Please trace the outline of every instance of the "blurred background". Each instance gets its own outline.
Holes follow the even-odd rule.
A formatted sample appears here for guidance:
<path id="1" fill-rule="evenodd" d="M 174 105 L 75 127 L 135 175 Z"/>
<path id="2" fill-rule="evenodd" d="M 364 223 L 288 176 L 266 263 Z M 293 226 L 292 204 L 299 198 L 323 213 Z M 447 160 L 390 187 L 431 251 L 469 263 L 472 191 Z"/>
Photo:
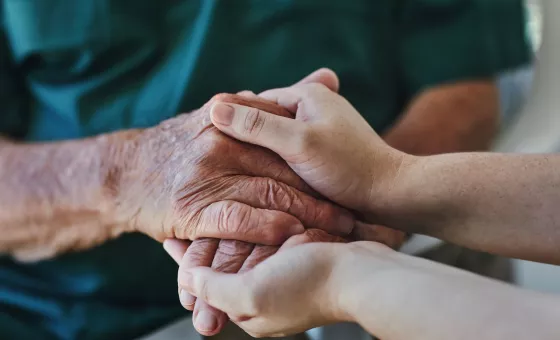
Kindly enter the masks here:
<path id="1" fill-rule="evenodd" d="M 78 139 L 101 133 L 135 127 L 150 127 L 181 112 L 196 110 L 215 94 L 249 89 L 257 91 L 290 84 L 318 67 L 329 66 L 340 74 L 343 93 L 390 145 L 409 153 L 422 155 L 487 149 L 504 152 L 545 153 L 560 151 L 560 66 L 560 20 L 560 0 L 428 0 L 342 1 L 166 0 L 160 1 L 90 0 L 73 2 L 65 0 L 0 0 L 0 90 L 0 103 L 19 115 L 0 114 L 0 119 L 14 118 L 6 126 L 15 130 L 8 136 L 32 142 Z M 34 264 L 25 264 L 0 256 L 0 308 L 0 339 L 10 326 L 20 334 L 36 331 L 63 339 L 128 339 L 146 335 L 149 340 L 201 339 L 192 326 L 190 315 L 179 306 L 176 294 L 176 266 L 155 241 L 135 235 L 89 250 Z M 429 237 L 413 236 L 401 250 L 540 291 L 560 293 L 560 267 L 502 258 L 447 245 Z M 313 330 L 289 340 L 372 339 L 357 326 L 343 324 Z M 248 339 L 243 333 L 231 328 L 213 339 Z M 409 116 L 421 118 L 402 125 Z M 130 249 L 144 249 L 131 255 Z"/>
<path id="2" fill-rule="evenodd" d="M 560 2 L 552 0 L 527 0 L 529 18 L 528 29 L 537 57 L 536 79 L 533 94 L 522 111 L 516 123 L 511 126 L 497 146 L 497 150 L 528 152 L 560 152 L 560 125 L 558 121 L 558 104 L 555 95 L 550 91 L 559 89 L 560 84 L 554 80 L 558 75 L 556 71 L 558 65 L 552 66 L 553 61 L 558 59 L 558 38 L 559 26 L 557 22 L 557 16 L 560 11 Z M 542 291 L 560 293 L 560 267 L 525 261 L 515 260 L 515 282 L 520 285 L 532 289 Z M 546 38 L 547 44 L 540 48 L 543 40 L 543 33 L 547 34 Z"/>

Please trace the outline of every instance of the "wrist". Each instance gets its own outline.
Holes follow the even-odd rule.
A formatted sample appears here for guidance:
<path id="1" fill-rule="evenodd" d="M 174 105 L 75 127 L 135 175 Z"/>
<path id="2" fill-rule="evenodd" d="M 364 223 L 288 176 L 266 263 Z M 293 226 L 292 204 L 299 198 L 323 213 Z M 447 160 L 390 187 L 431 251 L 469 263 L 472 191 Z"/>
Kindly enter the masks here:
<path id="1" fill-rule="evenodd" d="M 95 138 L 95 142 L 98 147 L 100 154 L 100 165 L 99 169 L 100 173 L 103 205 L 108 206 L 106 213 L 108 232 L 115 237 L 123 233 L 133 231 L 133 218 L 135 211 L 132 198 L 129 192 L 133 179 L 131 175 L 131 171 L 136 168 L 135 164 L 136 156 L 136 138 L 139 134 L 141 130 L 126 130 L 118 132 L 99 136 Z"/>
<path id="2" fill-rule="evenodd" d="M 396 209 L 396 205 L 400 203 L 398 199 L 406 189 L 414 173 L 420 158 L 400 151 L 389 146 L 384 152 L 377 152 L 379 156 L 375 157 L 374 164 L 369 165 L 369 169 L 373 169 L 370 179 L 368 189 L 367 201 L 362 212 L 365 215 L 368 222 L 377 223 L 384 219 L 384 215 L 389 214 Z"/>
<path id="3" fill-rule="evenodd" d="M 327 285 L 327 298 L 324 299 L 330 307 L 329 311 L 331 317 L 330 322 L 351 322 L 360 323 L 361 313 L 365 311 L 379 310 L 380 304 L 376 300 L 380 300 L 379 294 L 384 294 L 390 291 L 391 285 L 382 277 L 389 276 L 383 273 L 399 272 L 397 264 L 401 261 L 397 258 L 399 253 L 380 243 L 363 241 L 337 245 L 340 250 L 324 256 L 331 256 L 333 263 L 331 273 Z"/>
<path id="4" fill-rule="evenodd" d="M 395 277 L 400 277 L 405 271 L 401 263 L 400 254 L 386 246 L 375 242 L 356 242 L 346 245 L 347 250 L 340 260 L 336 271 L 333 271 L 340 280 L 338 292 L 338 321 L 353 322 L 366 327 L 365 316 L 371 316 L 380 321 L 386 319 L 385 310 L 389 302 L 396 301 L 396 295 L 398 291 L 395 287 Z"/>
<path id="5" fill-rule="evenodd" d="M 411 298 L 418 294 L 417 283 L 417 268 L 416 258 L 400 253 L 380 244 L 373 242 L 357 242 L 352 244 L 352 252 L 347 261 L 347 267 L 354 267 L 354 275 L 346 275 L 345 295 L 342 301 L 342 309 L 345 313 L 346 317 L 345 321 L 352 322 L 359 324 L 371 334 L 383 339 L 395 338 L 392 333 L 396 323 L 403 327 L 409 322 L 406 313 Z"/>
<path id="6" fill-rule="evenodd" d="M 318 299 L 324 303 L 323 313 L 323 317 L 328 323 L 349 322 L 355 322 L 353 317 L 354 313 L 354 304 L 348 300 L 349 290 L 348 292 L 349 283 L 356 279 L 352 273 L 347 270 L 347 266 L 352 265 L 349 263 L 351 256 L 348 244 L 335 244 L 326 254 L 322 255 L 330 259 L 331 265 L 330 275 L 324 286 L 324 294 Z"/>

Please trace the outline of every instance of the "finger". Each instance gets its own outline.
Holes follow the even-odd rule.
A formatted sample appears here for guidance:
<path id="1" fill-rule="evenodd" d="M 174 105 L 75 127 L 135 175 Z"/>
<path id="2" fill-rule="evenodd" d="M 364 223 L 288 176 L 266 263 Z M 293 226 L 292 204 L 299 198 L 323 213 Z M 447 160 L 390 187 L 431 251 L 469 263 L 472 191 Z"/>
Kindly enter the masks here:
<path id="1" fill-rule="evenodd" d="M 233 274 L 219 273 L 209 268 L 199 267 L 186 270 L 180 270 L 178 281 L 180 287 L 184 290 L 204 301 L 210 305 L 226 313 L 240 315 L 247 314 L 247 317 L 253 317 L 250 304 L 252 300 L 250 292 L 252 288 L 248 280 L 245 280 L 243 274 Z"/>
<path id="2" fill-rule="evenodd" d="M 297 218 L 285 212 L 274 210 L 255 208 L 246 204 L 229 200 L 225 200 L 210 204 L 202 211 L 198 225 L 198 228 L 183 228 L 180 230 L 192 233 L 194 230 L 195 235 L 181 235 L 177 238 L 187 238 L 191 239 L 211 237 L 212 238 L 233 239 L 253 243 L 258 243 L 268 245 L 278 245 L 282 243 L 291 236 L 304 232 L 304 227 Z"/>
<path id="3" fill-rule="evenodd" d="M 232 240 L 221 240 L 213 260 L 212 269 L 218 272 L 229 273 L 237 273 L 254 248 L 254 244 Z M 220 332 L 223 328 L 228 320 L 227 315 L 206 303 L 205 301 L 198 299 L 195 304 L 193 316 L 193 322 L 196 329 L 202 334 L 206 336 L 211 336 Z"/>
<path id="4" fill-rule="evenodd" d="M 292 170 L 281 156 L 266 149 L 255 149 L 255 147 L 246 143 L 240 143 L 239 150 L 235 154 L 239 162 L 240 170 L 247 175 L 258 177 L 267 177 L 286 184 L 315 197 L 321 197 L 307 183 Z M 255 166 L 257 160 L 259 165 Z"/>
<path id="5" fill-rule="evenodd" d="M 270 246 L 256 245 L 251 253 L 245 261 L 243 265 L 239 271 L 239 273 L 243 273 L 248 271 L 255 267 L 255 266 L 268 258 L 273 255 L 278 251 L 279 247 L 277 246 Z"/>
<path id="6" fill-rule="evenodd" d="M 379 225 L 375 225 L 367 224 L 356 220 L 355 227 L 353 230 L 351 235 L 354 241 L 372 241 L 382 243 L 388 246 L 393 249 L 399 249 L 406 239 L 406 233 L 399 230 L 394 229 Z"/>
<path id="7" fill-rule="evenodd" d="M 285 250 L 302 244 L 320 242 L 346 243 L 349 241 L 344 238 L 337 236 L 332 235 L 322 230 L 316 229 L 308 229 L 302 234 L 296 235 L 287 240 L 280 248 L 279 251 Z"/>
<path id="8" fill-rule="evenodd" d="M 276 210 L 287 213 L 298 220 L 308 229 L 314 228 L 324 230 L 331 234 L 335 235 L 346 236 L 351 232 L 354 226 L 354 216 L 347 210 L 332 203 L 318 199 L 302 192 L 287 185 L 267 178 L 247 178 L 247 180 L 237 182 L 231 186 L 233 192 L 228 199 L 243 203 L 256 208 Z M 254 242 L 256 243 L 270 245 L 277 245 L 281 243 L 272 243 Z M 301 231 L 293 234 L 299 234 L 304 231 Z"/>
<path id="9" fill-rule="evenodd" d="M 166 252 L 170 255 L 177 264 L 180 264 L 180 262 L 187 250 L 191 243 L 190 241 L 186 240 L 170 239 L 166 239 L 163 243 L 163 247 Z"/>
<path id="10" fill-rule="evenodd" d="M 239 271 L 245 261 L 250 255 L 255 247 L 255 245 L 251 243 L 233 240 L 221 240 L 212 263 L 212 269 L 213 269 L 219 272 L 230 273 L 235 273 Z"/>
<path id="11" fill-rule="evenodd" d="M 221 102 L 225 103 L 241 105 L 251 107 L 265 111 L 269 112 L 275 115 L 289 118 L 293 118 L 294 116 L 291 112 L 280 106 L 274 102 L 265 99 L 258 96 L 256 97 L 250 97 L 245 93 L 247 95 L 242 96 L 233 94 L 222 93 L 217 95 L 216 95 L 205 105 L 206 109 L 210 108 L 217 102 Z"/>
<path id="12" fill-rule="evenodd" d="M 323 68 L 314 72 L 300 81 L 289 87 L 280 88 L 268 90 L 260 93 L 259 97 L 279 105 L 287 109 L 293 114 L 297 113 L 298 106 L 303 100 L 306 95 L 312 94 L 317 92 L 321 93 L 326 91 L 320 91 L 326 89 L 332 92 L 338 93 L 339 89 L 339 80 L 337 75 L 331 69 Z M 266 111 L 266 109 L 260 108 L 262 110 Z"/>
<path id="13" fill-rule="evenodd" d="M 301 153 L 301 149 L 303 138 L 305 137 L 306 127 L 304 122 L 284 117 L 278 116 L 256 108 L 234 104 L 228 104 L 221 102 L 216 102 L 211 109 L 211 121 L 222 132 L 238 140 L 257 145 L 267 148 L 278 154 L 284 158 Z"/>
<path id="14" fill-rule="evenodd" d="M 301 118 L 314 119 L 316 117 L 308 115 L 326 115 L 333 110 L 333 91 L 321 84 L 315 83 L 310 84 L 300 84 L 285 88 L 268 90 L 259 94 L 259 96 L 268 101 L 283 107 L 294 115 L 300 111 L 295 120 L 305 120 Z M 300 108 L 307 107 L 307 105 L 316 105 L 320 106 L 310 110 L 299 110 Z M 323 108 L 319 105 L 327 105 Z M 330 108 L 329 111 L 324 108 Z M 302 117 L 301 114 L 307 114 Z"/>
<path id="15" fill-rule="evenodd" d="M 251 153 L 242 151 L 235 153 L 239 158 L 241 164 L 248 164 L 243 169 L 249 173 L 256 176 L 269 177 L 283 182 L 305 192 L 315 194 L 311 188 L 291 169 L 287 166 L 285 161 L 278 154 L 269 152 L 262 149 L 260 161 L 264 164 L 255 170 L 254 163 L 256 150 L 249 145 L 243 143 L 239 143 L 238 148 L 250 149 Z M 285 109 L 274 103 L 265 100 L 255 95 L 249 91 L 244 91 L 241 95 L 221 94 L 214 97 L 206 107 L 211 108 L 211 103 L 220 102 L 235 104 L 252 107 L 277 115 L 285 117 L 293 118 L 293 115 Z M 249 159 L 244 163 L 243 158 Z"/>
<path id="16" fill-rule="evenodd" d="M 334 92 L 339 92 L 340 83 L 338 77 L 335 72 L 330 69 L 326 68 L 322 68 L 315 71 L 298 82 L 293 85 L 297 85 L 313 83 L 318 83 L 322 84 Z"/>
<path id="17" fill-rule="evenodd" d="M 248 99 L 253 99 L 257 100 L 262 99 L 258 97 L 258 95 L 251 91 L 245 90 L 246 91 L 241 91 L 236 94 L 243 97 L 244 97 Z"/>
<path id="18" fill-rule="evenodd" d="M 202 266 L 208 267 L 212 265 L 213 259 L 218 247 L 219 241 L 218 239 L 199 239 L 192 242 L 180 262 L 179 272 L 192 268 Z M 192 311 L 194 309 L 196 298 L 183 289 L 179 289 L 179 295 L 180 301 L 184 308 Z"/>

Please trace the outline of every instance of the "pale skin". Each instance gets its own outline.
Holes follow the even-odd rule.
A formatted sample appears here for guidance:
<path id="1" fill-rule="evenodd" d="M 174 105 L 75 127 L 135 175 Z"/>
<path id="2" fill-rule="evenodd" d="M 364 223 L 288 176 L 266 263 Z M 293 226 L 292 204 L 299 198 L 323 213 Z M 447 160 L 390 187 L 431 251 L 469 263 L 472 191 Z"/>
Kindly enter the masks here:
<path id="1" fill-rule="evenodd" d="M 20 143 L 0 138 L 0 228 L 0 253 L 9 254 L 23 261 L 41 260 L 69 251 L 88 249 L 127 232 L 142 232 L 160 241 L 170 237 L 192 240 L 211 237 L 233 239 L 266 245 L 279 245 L 289 237 L 303 232 L 305 228 L 320 228 L 333 234 L 348 235 L 353 228 L 354 218 L 348 211 L 322 199 L 276 155 L 264 149 L 237 142 L 225 136 L 211 125 L 209 111 L 210 103 L 199 110 L 170 119 L 152 128 L 120 131 L 87 139 L 48 143 Z M 313 74 L 302 81 L 323 82 L 322 74 Z M 241 96 L 218 96 L 212 100 L 243 100 Z M 261 99 L 255 103 L 277 109 Z"/>
<path id="2" fill-rule="evenodd" d="M 490 144 L 498 125 L 499 110 L 498 105 L 498 91 L 493 81 L 485 79 L 459 81 L 453 84 L 443 85 L 425 90 L 412 100 L 397 122 L 382 136 L 388 144 L 402 151 L 418 155 L 429 155 L 449 152 L 483 150 Z M 248 255 L 252 248 L 251 244 L 239 241 L 208 239 L 204 243 L 200 242 L 188 247 L 188 242 L 178 246 L 186 254 L 181 261 L 181 266 L 185 268 L 203 265 L 225 272 L 232 273 L 249 268 L 273 254 L 276 248 L 258 246 Z M 185 308 L 193 311 L 193 321 L 196 328 L 201 334 L 210 336 L 218 333 L 227 321 L 226 315 L 202 301 L 198 301 L 184 290 L 179 292 L 180 300 Z M 396 249 L 404 241 L 403 234 L 396 233 L 380 225 L 364 227 L 359 223 L 353 234 L 355 239 L 377 240 Z M 320 69 L 298 83 L 300 84 L 319 82 L 337 93 L 339 86 L 338 77 L 329 69 Z M 241 95 L 248 98 L 260 98 L 251 92 L 245 91 Z M 229 260 L 224 262 L 222 254 L 229 254 Z M 248 267 L 242 263 L 244 259 L 252 265 Z M 216 257 L 212 255 L 217 248 Z M 279 141 L 281 146 L 285 141 Z"/>
<path id="3" fill-rule="evenodd" d="M 409 155 L 390 147 L 370 128 L 346 100 L 321 85 L 303 85 L 298 87 L 267 91 L 260 96 L 278 103 L 295 114 L 296 120 L 269 115 L 265 112 L 237 105 L 214 104 L 211 121 L 223 132 L 237 139 L 269 148 L 284 158 L 292 169 L 317 191 L 341 205 L 360 212 L 373 223 L 381 223 L 410 232 L 419 232 L 473 248 L 504 255 L 559 264 L 560 224 L 560 157 L 553 155 L 506 155 L 482 153 L 468 153 L 421 157 Z M 179 283 L 181 287 L 225 312 L 240 326 L 251 334 L 259 336 L 276 336 L 295 333 L 315 326 L 338 321 L 356 321 L 375 335 L 385 339 L 440 339 L 459 338 L 558 339 L 560 332 L 556 324 L 560 314 L 560 300 L 556 297 L 526 291 L 438 264 L 397 253 L 379 244 L 363 242 L 350 244 L 313 244 L 282 251 L 242 275 L 220 274 L 204 268 L 179 269 Z M 285 141 L 281 148 L 276 146 L 280 140 Z"/>
<path id="4" fill-rule="evenodd" d="M 353 228 L 353 217 L 346 210 L 316 198 L 316 194 L 275 155 L 263 149 L 257 149 L 229 139 L 211 127 L 206 107 L 193 113 L 168 120 L 151 129 L 123 131 L 84 140 L 39 144 L 21 144 L 2 140 L 0 147 L 0 229 L 3 236 L 0 242 L 0 252 L 10 254 L 21 260 L 39 260 L 72 250 L 86 249 L 127 232 L 141 232 L 161 241 L 167 238 L 194 239 L 209 237 L 227 238 L 268 245 L 280 245 L 290 236 L 302 233 L 306 226 L 321 228 L 336 234 L 347 235 Z M 265 166 L 250 167 L 256 159 Z"/>
<path id="5" fill-rule="evenodd" d="M 329 233 L 329 239 L 349 235 L 356 225 L 353 215 L 348 211 L 322 198 L 291 170 L 281 158 L 265 149 L 238 142 L 220 133 L 209 121 L 210 102 L 199 110 L 170 119 L 152 128 L 122 131 L 79 140 L 47 143 L 20 143 L 6 139 L 0 139 L 0 251 L 22 261 L 38 261 L 68 252 L 89 249 L 126 233 L 141 232 L 159 241 L 170 238 L 194 240 L 182 262 L 192 266 L 207 266 L 227 272 L 236 272 L 242 268 L 250 268 L 275 252 L 290 236 L 300 235 L 308 228 L 319 228 Z M 401 232 L 379 226 L 369 226 L 359 223 L 363 231 L 358 236 L 398 246 L 403 238 Z M 289 115 L 285 109 L 261 99 L 250 100 L 236 95 L 218 95 L 213 100 L 247 103 L 280 114 Z M 321 83 L 330 88 L 338 86 L 337 79 L 329 73 L 315 72 L 299 83 Z M 225 323 L 225 315 L 216 311 L 221 320 L 218 328 Z M 212 308 L 201 302 L 201 310 Z M 190 242 L 181 245 L 186 249 Z M 191 307 L 195 300 L 191 297 Z"/>
<path id="6" fill-rule="evenodd" d="M 87 139 L 61 142 L 21 144 L 7 139 L 0 140 L 0 204 L 3 208 L 0 214 L 0 253 L 9 254 L 22 261 L 34 261 L 48 258 L 67 252 L 88 249 L 128 232 L 142 232 L 160 241 L 165 238 L 176 237 L 195 240 L 182 261 L 190 266 L 207 266 L 233 273 L 242 268 L 248 268 L 274 253 L 277 248 L 266 244 L 279 244 L 291 235 L 302 232 L 304 227 L 318 227 L 338 235 L 347 234 L 353 223 L 347 212 L 322 200 L 317 200 L 315 193 L 276 156 L 237 144 L 230 139 L 224 139 L 208 126 L 207 106 L 200 110 L 164 122 L 150 129 L 122 131 Z M 398 248 L 403 235 L 378 225 L 354 229 L 361 239 L 378 240 Z M 321 70 L 303 79 L 300 83 L 320 83 L 333 90 L 338 89 L 338 81 L 332 73 Z M 416 134 L 436 135 L 422 130 L 417 131 L 408 124 L 399 123 L 391 131 L 401 131 L 410 137 L 387 134 L 387 139 L 396 145 Z M 228 178 L 239 185 L 254 185 L 254 191 L 237 192 L 213 191 L 227 182 Z M 460 115 L 467 121 L 491 120 L 495 113 L 489 109 L 479 116 Z M 236 153 L 247 155 L 247 159 L 225 159 L 219 155 L 237 148 L 245 151 Z M 181 206 L 181 202 L 196 192 L 199 197 L 212 193 L 212 197 Z M 450 151 L 428 143 L 419 146 L 426 153 Z M 269 167 L 245 168 L 253 160 L 270 159 Z M 460 144 L 479 139 L 475 130 L 461 136 Z M 219 320 L 218 328 L 207 331 L 208 335 L 215 334 L 225 322 L 225 315 L 213 310 Z M 213 163 L 215 168 L 240 170 L 235 173 L 206 173 Z M 403 122 L 422 113 L 412 106 L 403 117 Z M 275 192 L 273 203 L 258 195 L 272 188 Z M 431 116 L 434 122 L 449 120 L 447 112 L 439 110 L 442 114 Z M 196 186 L 201 178 L 213 178 L 201 192 Z M 195 299 L 185 294 L 185 305 L 192 310 L 195 305 Z M 432 95 L 428 93 L 419 97 L 415 102 L 431 102 Z M 205 223 L 226 215 L 230 218 L 218 223 Z M 245 176 L 267 177 L 266 183 Z M 208 166 L 200 168 L 198 160 L 204 160 Z M 240 216 L 250 216 L 249 221 L 241 221 Z M 200 303 L 200 310 L 212 309 Z M 453 91 L 436 91 L 441 95 Z M 435 112 L 440 105 L 431 105 Z M 444 95 L 452 100 L 456 95 Z M 253 223 L 261 228 L 249 228 Z M 437 145 L 455 145 L 450 142 Z M 202 131 L 210 132 L 202 137 Z M 192 150 L 203 150 L 193 154 Z M 320 219 L 311 221 L 316 215 Z M 182 248 L 187 249 L 188 241 Z"/>
<path id="7" fill-rule="evenodd" d="M 375 242 L 357 242 L 348 244 L 317 243 L 303 245 L 281 251 L 258 265 L 252 270 L 243 274 L 229 274 L 217 273 L 207 268 L 197 268 L 179 272 L 179 285 L 219 309 L 225 311 L 234 322 L 253 337 L 274 337 L 296 334 L 314 327 L 337 322 L 356 322 L 377 337 L 388 340 L 507 339 L 558 339 L 560 332 L 556 323 L 560 315 L 560 301 L 558 297 L 532 292 L 423 259 L 404 255 Z"/>

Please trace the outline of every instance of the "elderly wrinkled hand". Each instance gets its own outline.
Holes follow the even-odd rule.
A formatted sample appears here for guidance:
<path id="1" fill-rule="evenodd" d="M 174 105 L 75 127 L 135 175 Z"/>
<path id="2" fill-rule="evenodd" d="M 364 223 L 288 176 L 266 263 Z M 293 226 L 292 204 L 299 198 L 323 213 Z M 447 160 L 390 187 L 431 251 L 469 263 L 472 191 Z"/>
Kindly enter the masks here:
<path id="1" fill-rule="evenodd" d="M 124 159 L 122 168 L 114 173 L 117 204 L 120 214 L 129 221 L 131 230 L 145 233 L 160 241 L 169 238 L 193 240 L 204 237 L 226 238 L 271 245 L 279 245 L 290 236 L 304 232 L 304 226 L 320 228 L 335 234 L 348 234 L 353 228 L 353 218 L 349 212 L 328 202 L 316 198 L 308 187 L 279 157 L 264 149 L 239 142 L 224 135 L 211 125 L 208 112 L 212 101 L 199 110 L 165 121 L 156 127 L 142 131 L 128 139 L 116 156 Z M 214 100 L 230 101 L 275 110 L 264 101 L 248 100 L 237 95 L 219 95 Z"/>
<path id="2" fill-rule="evenodd" d="M 216 270 L 228 273 L 244 272 L 275 253 L 278 247 L 262 245 L 263 242 L 256 241 L 257 245 L 250 243 L 218 236 L 222 239 L 214 238 L 199 239 L 192 243 L 183 241 L 166 241 L 166 248 L 183 269 L 201 266 L 211 267 Z M 182 305 L 186 308 L 194 311 L 194 317 L 195 326 L 202 334 L 213 335 L 220 331 L 227 321 L 227 316 L 201 300 L 197 300 L 185 291 L 179 294 Z M 358 222 L 354 226 L 353 233 L 346 239 L 363 239 L 379 241 L 396 248 L 403 242 L 404 238 L 402 233 L 380 226 L 371 226 Z M 280 116 L 287 117 L 291 114 L 281 107 L 247 92 L 241 96 L 224 95 L 216 96 L 214 101 L 227 102 L 240 105 L 246 105 L 271 112 Z M 335 91 L 338 87 L 338 80 L 332 72 L 324 70 L 320 70 L 303 79 L 299 84 L 312 83 L 320 83 Z M 342 240 L 334 236 L 316 231 L 307 232 L 300 237 L 293 238 L 291 242 L 299 240 L 303 242 Z M 304 223 L 305 227 L 325 229 L 333 234 L 340 235 L 347 231 L 347 227 L 343 225 L 341 230 L 337 230 L 336 224 L 340 221 L 330 221 L 331 223 L 322 226 Z M 309 192 L 307 187 L 304 191 Z"/>

